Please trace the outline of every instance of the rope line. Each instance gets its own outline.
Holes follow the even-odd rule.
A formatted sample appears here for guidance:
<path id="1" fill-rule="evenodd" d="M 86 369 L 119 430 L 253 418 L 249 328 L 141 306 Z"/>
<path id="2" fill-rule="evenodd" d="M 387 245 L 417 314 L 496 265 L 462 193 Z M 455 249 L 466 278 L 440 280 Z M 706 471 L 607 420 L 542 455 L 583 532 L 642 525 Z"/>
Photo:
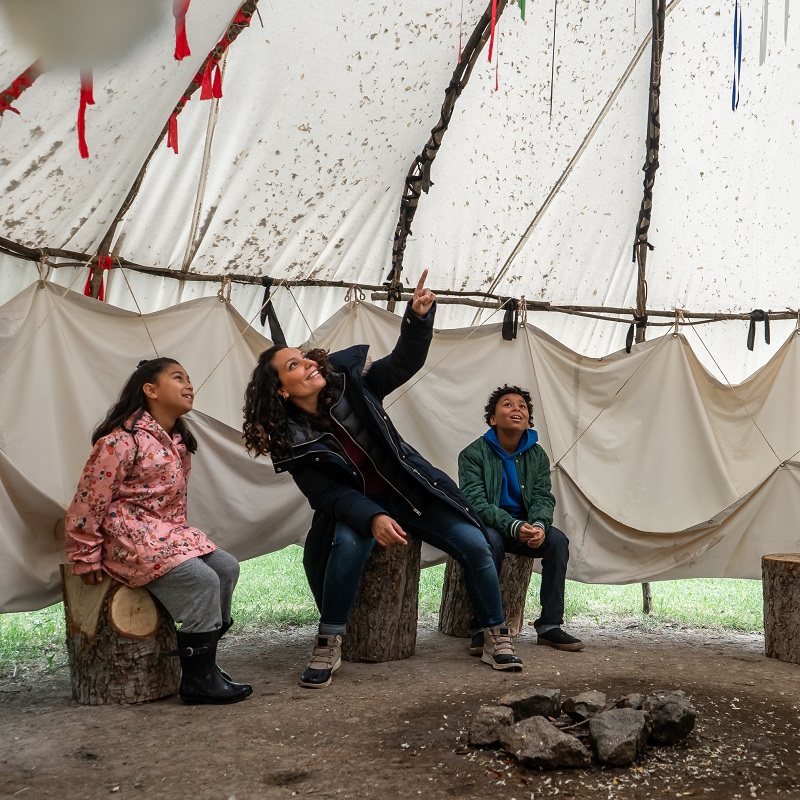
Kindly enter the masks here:
<path id="1" fill-rule="evenodd" d="M 118 267 L 125 281 L 137 310 L 139 317 L 143 324 L 155 354 L 157 358 L 161 356 L 159 353 L 145 319 L 132 288 L 129 282 L 126 274 L 120 263 L 119 258 L 115 257 L 118 263 Z"/>
<path id="2" fill-rule="evenodd" d="M 588 431 L 622 391 L 625 387 L 661 346 L 667 337 L 661 337 L 655 346 L 617 390 L 589 424 L 564 453 L 553 463 L 553 469 L 560 464 L 562 460 L 566 457 Z"/>
<path id="3" fill-rule="evenodd" d="M 731 383 L 697 331 L 695 331 L 695 334 L 719 371 L 723 378 L 726 384 L 731 390 L 747 414 L 754 426 L 762 437 L 780 465 L 782 461 L 766 436 L 761 429 L 737 391 L 733 384 Z"/>
<path id="4" fill-rule="evenodd" d="M 42 328 L 49 318 L 62 302 L 66 296 L 72 289 L 74 284 L 81 274 L 80 268 L 76 268 L 74 276 L 72 280 L 66 287 L 62 293 L 57 297 L 55 302 L 39 324 L 35 327 L 30 336 L 19 348 L 17 352 L 9 361 L 3 373 L 0 378 L 2 378 L 15 361 L 30 344 L 38 331 Z M 90 266 L 93 257 L 90 257 L 83 268 Z M 43 281 L 40 280 L 40 284 L 43 288 Z M 55 286 L 58 284 L 51 284 Z"/>
<path id="5" fill-rule="evenodd" d="M 219 360 L 199 386 L 195 390 L 195 396 L 197 396 L 203 387 L 210 379 L 214 373 L 228 356 L 241 339 L 245 336 L 248 330 L 252 328 L 253 322 L 260 314 L 269 301 L 269 299 L 267 299 L 249 321 L 245 327 L 240 332 L 228 349 Z M 229 300 L 225 303 L 229 303 Z"/>
<path id="6" fill-rule="evenodd" d="M 426 371 L 410 384 L 405 390 L 389 403 L 384 406 L 387 410 L 393 405 L 422 380 L 433 372 L 444 360 L 448 358 L 479 330 L 483 326 L 475 326 L 457 345 L 443 355 L 431 368 Z M 484 324 L 488 323 L 494 315 L 498 313 L 507 305 L 508 301 L 505 301 L 495 309 Z"/>

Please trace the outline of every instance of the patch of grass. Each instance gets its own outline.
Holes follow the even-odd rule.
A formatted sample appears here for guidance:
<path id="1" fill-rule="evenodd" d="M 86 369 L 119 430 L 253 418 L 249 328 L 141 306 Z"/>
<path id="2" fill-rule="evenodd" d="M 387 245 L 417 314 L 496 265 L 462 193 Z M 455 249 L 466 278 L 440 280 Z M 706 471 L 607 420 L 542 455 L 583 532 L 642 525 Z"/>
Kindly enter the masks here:
<path id="1" fill-rule="evenodd" d="M 565 615 L 567 619 L 585 616 L 601 624 L 636 617 L 649 627 L 661 624 L 676 624 L 689 627 L 748 632 L 763 632 L 763 598 L 761 581 L 737 579 L 689 579 L 651 583 L 653 600 L 651 617 L 642 616 L 642 592 L 640 584 L 622 585 L 592 585 L 568 581 L 566 589 Z M 528 593 L 528 608 L 538 614 L 539 574 L 534 574 Z"/>
<path id="2" fill-rule="evenodd" d="M 13 677 L 18 669 L 34 663 L 39 667 L 44 669 L 59 668 L 66 663 L 65 624 L 63 602 L 48 608 L 33 612 L 17 613 L 0 615 L 0 677 Z"/>
<path id="3" fill-rule="evenodd" d="M 761 582 L 756 580 L 695 579 L 652 583 L 654 613 L 649 618 L 641 615 L 642 597 L 640 584 L 622 586 L 585 584 L 567 581 L 565 623 L 584 617 L 600 625 L 626 622 L 635 619 L 642 627 L 653 628 L 670 625 L 750 632 L 763 632 L 763 606 Z M 302 565 L 302 548 L 290 546 L 281 551 L 243 562 L 241 577 L 234 596 L 233 615 L 236 621 L 236 632 L 254 632 L 265 628 L 312 624 L 318 620 L 317 609 L 306 583 Z M 63 605 L 59 604 L 40 611 L 0 615 L 0 676 L 10 678 L 19 667 L 60 668 L 66 663 L 65 632 Z M 419 600 L 420 617 L 433 620 L 438 615 L 444 572 L 444 565 L 422 570 Z M 534 573 L 528 592 L 526 620 L 533 620 L 538 615 L 539 575 Z"/>

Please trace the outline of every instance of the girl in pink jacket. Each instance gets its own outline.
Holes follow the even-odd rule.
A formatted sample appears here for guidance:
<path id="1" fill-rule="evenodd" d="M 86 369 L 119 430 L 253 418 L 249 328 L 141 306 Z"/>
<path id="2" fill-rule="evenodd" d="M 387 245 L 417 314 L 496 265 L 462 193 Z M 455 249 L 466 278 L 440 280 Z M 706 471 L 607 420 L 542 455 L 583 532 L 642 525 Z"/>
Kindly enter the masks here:
<path id="1" fill-rule="evenodd" d="M 187 483 L 197 442 L 181 417 L 193 407 L 194 391 L 186 370 L 172 358 L 158 358 L 141 362 L 125 384 L 119 398 L 92 435 L 93 450 L 81 476 L 76 494 L 66 514 L 66 556 L 85 584 L 100 584 L 105 574 L 130 587 L 146 586 L 181 626 L 177 633 L 182 675 L 179 693 L 184 702 L 217 704 L 237 702 L 253 693 L 249 685 L 235 683 L 216 666 L 217 641 L 232 623 L 231 601 L 240 566 L 234 557 L 218 548 L 200 531 L 186 522 Z"/>

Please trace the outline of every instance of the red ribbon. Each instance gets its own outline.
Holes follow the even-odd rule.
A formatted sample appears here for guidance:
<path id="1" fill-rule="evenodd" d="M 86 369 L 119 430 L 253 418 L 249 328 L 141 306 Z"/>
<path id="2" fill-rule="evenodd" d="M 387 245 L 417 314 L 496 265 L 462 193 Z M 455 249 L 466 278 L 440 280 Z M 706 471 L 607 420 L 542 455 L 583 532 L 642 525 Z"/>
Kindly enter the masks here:
<path id="1" fill-rule="evenodd" d="M 221 70 L 219 64 L 216 64 L 215 67 L 214 77 L 212 90 L 214 99 L 222 98 L 222 75 Z"/>
<path id="2" fill-rule="evenodd" d="M 175 37 L 176 41 L 175 46 L 174 58 L 179 61 L 186 57 L 191 55 L 186 30 L 186 15 L 190 4 L 190 0 L 173 0 L 173 15 L 175 18 Z"/>
<path id="3" fill-rule="evenodd" d="M 6 97 L 13 99 L 18 99 L 22 92 L 33 84 L 33 79 L 29 74 L 30 68 L 16 78 L 8 88 L 0 93 L 0 115 L 5 111 L 9 110 L 19 115 L 21 113 L 7 101 Z"/>
<path id="4" fill-rule="evenodd" d="M 94 105 L 93 90 L 93 80 L 91 71 L 81 72 L 81 77 L 80 102 L 78 114 L 77 126 L 79 150 L 81 158 L 85 159 L 89 157 L 89 153 L 86 141 L 85 130 L 85 117 L 87 105 Z"/>
<path id="5" fill-rule="evenodd" d="M 491 64 L 492 61 L 495 37 L 495 30 L 497 19 L 497 0 L 492 0 L 491 22 L 489 47 L 488 54 L 488 60 Z"/>
<path id="6" fill-rule="evenodd" d="M 169 119 L 168 126 L 167 143 L 167 147 L 173 149 L 174 153 L 178 155 L 178 135 L 177 112 L 173 112 Z"/>
<path id="7" fill-rule="evenodd" d="M 206 61 L 204 73 L 203 72 L 201 83 L 201 100 L 213 99 L 212 72 L 214 64 L 211 54 Z"/>
<path id="8" fill-rule="evenodd" d="M 85 296 L 91 297 L 91 286 L 95 271 L 95 269 L 99 269 L 101 273 L 111 269 L 112 265 L 112 257 L 108 255 L 97 257 L 97 265 L 90 267 L 89 274 L 86 281 L 83 292 Z M 105 297 L 104 276 L 102 276 L 98 296 L 99 301 L 104 301 Z"/>

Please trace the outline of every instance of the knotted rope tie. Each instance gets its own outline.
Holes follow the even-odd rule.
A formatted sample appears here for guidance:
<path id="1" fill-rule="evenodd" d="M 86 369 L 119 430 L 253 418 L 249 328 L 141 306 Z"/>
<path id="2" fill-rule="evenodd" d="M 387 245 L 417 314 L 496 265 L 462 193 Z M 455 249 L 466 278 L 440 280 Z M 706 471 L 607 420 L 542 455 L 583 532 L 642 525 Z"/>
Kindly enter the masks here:
<path id="1" fill-rule="evenodd" d="M 354 284 L 347 289 L 344 300 L 345 303 L 355 302 L 357 304 L 366 300 L 366 293 L 358 286 Z"/>
<path id="2" fill-rule="evenodd" d="M 232 278 L 228 275 L 224 275 L 219 278 L 221 284 L 217 294 L 220 302 L 226 302 L 230 303 L 231 297 Z"/>

